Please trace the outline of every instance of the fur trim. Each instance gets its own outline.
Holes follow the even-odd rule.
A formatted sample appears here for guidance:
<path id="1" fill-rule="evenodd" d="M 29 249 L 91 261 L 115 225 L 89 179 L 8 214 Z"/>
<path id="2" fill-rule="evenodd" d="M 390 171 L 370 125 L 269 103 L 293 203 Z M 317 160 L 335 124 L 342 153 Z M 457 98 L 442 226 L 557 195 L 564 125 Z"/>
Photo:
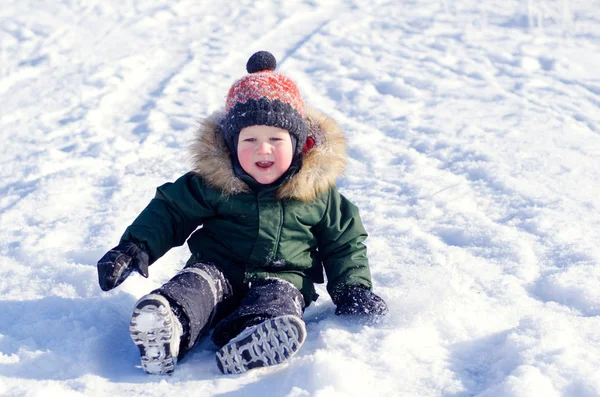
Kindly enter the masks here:
<path id="1" fill-rule="evenodd" d="M 230 158 L 230 153 L 223 139 L 223 133 L 219 125 L 223 114 L 217 112 L 202 121 L 197 131 L 195 139 L 190 148 L 192 156 L 192 171 L 200 175 L 209 185 L 222 191 L 224 195 L 231 195 L 250 191 L 249 187 L 240 179 L 235 176 Z"/>
<path id="2" fill-rule="evenodd" d="M 346 142 L 344 134 L 340 127 L 334 121 L 318 111 L 311 108 L 307 109 L 308 135 L 314 139 L 316 143 L 314 147 L 303 155 L 303 164 L 301 170 L 278 189 L 277 196 L 281 199 L 295 199 L 303 201 L 312 201 L 335 185 L 336 180 L 342 173 L 346 165 Z M 206 119 L 202 120 L 190 149 L 192 157 L 192 171 L 201 176 L 211 187 L 221 190 L 224 196 L 250 192 L 248 185 L 235 175 L 230 158 L 230 153 L 224 141 L 220 122 L 225 113 L 221 111 L 214 113 Z"/>

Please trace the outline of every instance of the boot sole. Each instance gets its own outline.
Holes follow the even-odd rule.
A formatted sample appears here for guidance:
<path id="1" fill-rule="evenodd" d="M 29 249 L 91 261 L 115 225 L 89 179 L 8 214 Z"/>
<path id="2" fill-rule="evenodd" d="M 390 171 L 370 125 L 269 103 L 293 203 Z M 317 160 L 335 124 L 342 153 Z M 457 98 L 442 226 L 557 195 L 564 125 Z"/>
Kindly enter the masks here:
<path id="1" fill-rule="evenodd" d="M 270 366 L 280 364 L 287 360 L 294 355 L 304 342 L 306 338 L 306 328 L 304 323 L 298 316 L 286 315 L 267 320 L 256 327 L 254 331 L 239 340 L 234 339 L 216 353 L 217 366 L 223 374 L 239 374 L 254 368 Z"/>
<path id="2" fill-rule="evenodd" d="M 169 375 L 173 373 L 177 358 L 175 353 L 174 355 L 171 348 L 174 327 L 169 304 L 165 298 L 154 294 L 143 297 L 137 303 L 132 315 L 130 323 L 130 334 L 131 338 L 140 351 L 141 363 L 145 373 L 156 375 Z"/>

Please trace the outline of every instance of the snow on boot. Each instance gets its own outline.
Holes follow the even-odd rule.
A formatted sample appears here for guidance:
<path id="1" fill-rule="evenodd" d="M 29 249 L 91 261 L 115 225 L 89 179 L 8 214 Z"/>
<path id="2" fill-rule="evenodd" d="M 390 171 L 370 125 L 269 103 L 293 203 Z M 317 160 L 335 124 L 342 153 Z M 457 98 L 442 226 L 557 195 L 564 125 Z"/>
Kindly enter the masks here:
<path id="1" fill-rule="evenodd" d="M 171 310 L 169 303 L 165 297 L 157 294 L 149 294 L 142 297 L 136 304 L 130 322 L 130 334 L 133 341 L 140 350 L 141 362 L 143 368 L 147 373 L 160 375 L 173 373 L 179 351 L 180 338 L 182 334 L 182 325 Z"/>
<path id="2" fill-rule="evenodd" d="M 223 374 L 237 374 L 245 372 L 251 369 L 279 364 L 287 360 L 294 355 L 304 342 L 306 338 L 306 328 L 302 319 L 294 315 L 284 315 L 267 320 L 259 324 L 246 329 L 219 350 L 216 354 L 217 365 Z"/>

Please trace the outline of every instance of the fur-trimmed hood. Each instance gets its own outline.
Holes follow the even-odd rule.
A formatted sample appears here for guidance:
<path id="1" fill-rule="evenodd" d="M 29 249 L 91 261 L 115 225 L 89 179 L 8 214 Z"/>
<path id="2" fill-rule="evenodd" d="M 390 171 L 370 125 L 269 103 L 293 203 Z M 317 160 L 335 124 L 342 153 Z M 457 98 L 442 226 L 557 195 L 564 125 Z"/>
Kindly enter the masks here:
<path id="1" fill-rule="evenodd" d="M 295 175 L 278 188 L 277 195 L 279 199 L 295 199 L 303 201 L 312 201 L 335 185 L 336 178 L 340 176 L 345 167 L 347 159 L 345 135 L 341 129 L 334 121 L 315 109 L 307 109 L 308 135 L 316 141 L 312 149 L 303 154 L 302 167 Z M 243 180 L 236 176 L 230 158 L 230 152 L 223 138 L 223 134 L 219 124 L 224 115 L 224 111 L 218 111 L 202 121 L 198 129 L 194 140 L 190 148 L 192 157 L 192 171 L 200 175 L 207 184 L 214 188 L 221 190 L 224 196 L 250 192 L 250 188 Z"/>

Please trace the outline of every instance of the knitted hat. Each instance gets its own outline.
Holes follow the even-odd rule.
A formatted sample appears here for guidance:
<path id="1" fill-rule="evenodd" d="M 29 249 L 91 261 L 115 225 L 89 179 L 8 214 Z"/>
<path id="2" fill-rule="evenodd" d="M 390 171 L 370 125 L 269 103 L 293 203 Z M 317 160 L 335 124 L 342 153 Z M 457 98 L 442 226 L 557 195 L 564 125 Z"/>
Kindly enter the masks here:
<path id="1" fill-rule="evenodd" d="M 306 141 L 308 129 L 305 119 L 305 110 L 304 103 L 296 85 L 291 79 L 275 71 L 276 65 L 276 59 L 272 54 L 266 51 L 261 51 L 252 55 L 247 62 L 246 68 L 249 74 L 236 81 L 229 90 L 226 102 L 226 114 L 221 124 L 225 137 L 225 141 L 234 155 L 237 151 L 237 143 L 239 134 L 242 128 L 257 125 L 262 125 L 278 127 L 289 131 L 293 144 L 295 157 L 301 153 Z"/>

